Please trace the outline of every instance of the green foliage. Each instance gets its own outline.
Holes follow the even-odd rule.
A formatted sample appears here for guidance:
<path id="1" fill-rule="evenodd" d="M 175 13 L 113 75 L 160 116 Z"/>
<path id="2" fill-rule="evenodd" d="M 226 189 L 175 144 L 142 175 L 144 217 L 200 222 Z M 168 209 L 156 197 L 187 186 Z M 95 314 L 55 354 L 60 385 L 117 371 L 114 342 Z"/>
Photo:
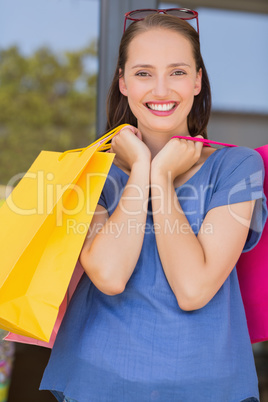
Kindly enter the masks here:
<path id="1" fill-rule="evenodd" d="M 95 40 L 87 48 L 74 52 L 67 52 L 63 55 L 57 55 L 47 48 L 41 48 L 29 57 L 22 56 L 16 46 L 0 51 L 0 184 L 6 184 L 15 174 L 27 171 L 34 160 L 42 149 L 59 151 L 86 146 L 95 139 L 96 103 L 96 73 L 88 72 L 85 66 L 88 58 L 96 58 L 97 53 Z"/>

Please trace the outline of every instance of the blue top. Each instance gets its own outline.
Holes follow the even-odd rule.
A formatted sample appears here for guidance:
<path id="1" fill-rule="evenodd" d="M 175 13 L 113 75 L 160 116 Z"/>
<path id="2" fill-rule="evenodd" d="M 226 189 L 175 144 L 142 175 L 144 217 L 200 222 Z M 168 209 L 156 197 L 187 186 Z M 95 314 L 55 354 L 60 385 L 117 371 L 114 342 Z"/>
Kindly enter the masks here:
<path id="1" fill-rule="evenodd" d="M 153 226 L 152 208 L 149 202 L 144 242 L 137 265 L 122 294 L 108 296 L 97 289 L 88 277 L 84 274 L 72 299 L 59 332 L 41 383 L 41 389 L 57 390 L 80 402 L 173 402 L 183 401 L 192 402 L 238 402 L 249 397 L 259 398 L 257 376 L 235 267 L 217 293 L 207 305 L 200 309 L 188 312 L 181 310 L 164 274 L 157 248 Z M 257 199 L 249 234 L 244 250 L 251 250 L 258 241 L 267 216 L 266 205 L 262 184 L 264 174 L 263 161 L 257 152 L 243 147 L 217 149 L 187 182 L 176 189 L 181 205 L 196 235 L 209 209 L 228 204 Z M 107 209 L 110 215 L 114 212 L 129 176 L 113 163 L 103 190 L 99 203 Z"/>

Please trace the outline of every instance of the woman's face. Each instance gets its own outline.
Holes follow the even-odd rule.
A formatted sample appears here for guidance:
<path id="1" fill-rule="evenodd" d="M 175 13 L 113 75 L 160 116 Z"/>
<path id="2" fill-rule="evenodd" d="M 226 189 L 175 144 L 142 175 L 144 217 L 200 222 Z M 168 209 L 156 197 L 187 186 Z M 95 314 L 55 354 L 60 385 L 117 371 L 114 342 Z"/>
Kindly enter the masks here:
<path id="1" fill-rule="evenodd" d="M 138 127 L 142 133 L 150 133 L 163 132 L 174 135 L 189 135 L 187 124 L 187 117 L 192 107 L 194 96 L 200 92 L 201 88 L 201 79 L 202 71 L 196 72 L 196 66 L 190 42 L 183 36 L 178 33 L 171 30 L 160 28 L 155 28 L 143 33 L 138 34 L 130 43 L 128 49 L 128 56 L 123 77 L 119 79 L 119 87 L 122 94 L 128 97 L 129 105 L 138 122 Z"/>

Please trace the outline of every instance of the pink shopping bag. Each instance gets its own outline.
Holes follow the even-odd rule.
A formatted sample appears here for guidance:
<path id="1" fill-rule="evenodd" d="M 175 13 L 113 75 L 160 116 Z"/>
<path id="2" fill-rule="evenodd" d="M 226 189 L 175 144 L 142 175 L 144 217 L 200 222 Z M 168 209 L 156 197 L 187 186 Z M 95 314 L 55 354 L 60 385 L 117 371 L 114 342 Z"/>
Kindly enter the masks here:
<path id="1" fill-rule="evenodd" d="M 250 337 L 252 343 L 255 343 L 268 340 L 268 256 L 267 252 L 268 240 L 268 220 L 267 220 L 260 240 L 256 246 L 250 251 L 241 255 L 237 264 L 237 270 L 240 287 L 246 314 Z M 268 145 L 266 145 L 255 149 L 262 157 L 264 164 L 266 173 L 264 183 L 264 190 L 267 200 L 267 208 L 268 206 Z"/>

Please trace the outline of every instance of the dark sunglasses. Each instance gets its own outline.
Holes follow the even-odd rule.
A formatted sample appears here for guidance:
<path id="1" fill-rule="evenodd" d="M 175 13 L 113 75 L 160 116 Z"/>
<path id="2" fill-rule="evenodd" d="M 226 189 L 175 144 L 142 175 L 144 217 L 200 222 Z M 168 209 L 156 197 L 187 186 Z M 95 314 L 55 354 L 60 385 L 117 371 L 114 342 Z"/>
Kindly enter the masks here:
<path id="1" fill-rule="evenodd" d="M 183 20 L 189 20 L 196 19 L 197 27 L 197 31 L 199 35 L 199 29 L 198 12 L 196 11 L 184 8 L 172 8 L 168 9 L 142 9 L 130 11 L 125 14 L 124 27 L 124 33 L 126 29 L 126 24 L 127 20 L 133 21 L 135 22 L 140 21 L 147 17 L 148 15 L 156 13 L 161 13 L 171 15 L 179 18 Z"/>

